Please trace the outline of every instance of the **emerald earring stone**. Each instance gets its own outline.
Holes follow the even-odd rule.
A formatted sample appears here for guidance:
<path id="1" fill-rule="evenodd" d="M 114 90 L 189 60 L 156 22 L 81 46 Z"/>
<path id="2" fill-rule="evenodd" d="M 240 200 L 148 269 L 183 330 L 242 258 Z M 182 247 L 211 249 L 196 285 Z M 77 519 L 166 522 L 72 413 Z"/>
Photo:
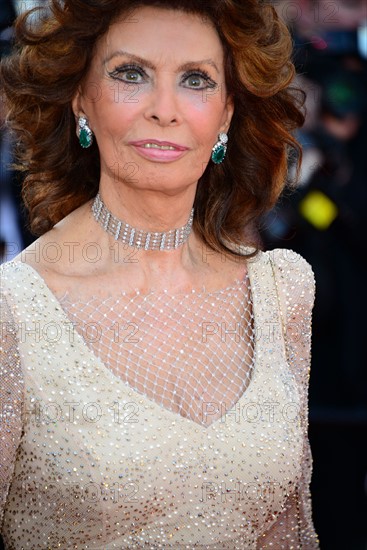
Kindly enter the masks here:
<path id="1" fill-rule="evenodd" d="M 88 124 L 87 118 L 84 116 L 79 116 L 78 121 L 78 136 L 81 147 L 86 148 L 90 147 L 93 141 L 93 134 Z"/>
<path id="2" fill-rule="evenodd" d="M 92 136 L 90 131 L 88 132 L 89 131 L 85 128 L 81 128 L 80 130 L 79 137 L 79 141 L 80 145 L 84 148 L 89 148 L 92 143 Z"/>
<path id="3" fill-rule="evenodd" d="M 222 132 L 221 132 L 218 137 L 218 141 L 214 146 L 212 149 L 211 159 L 215 164 L 219 164 L 224 160 L 226 153 L 227 148 L 226 145 L 228 141 L 228 137 L 226 133 Z"/>
<path id="4" fill-rule="evenodd" d="M 220 164 L 224 159 L 226 152 L 226 146 L 224 145 L 217 145 L 213 150 L 211 157 L 213 162 L 217 164 Z"/>

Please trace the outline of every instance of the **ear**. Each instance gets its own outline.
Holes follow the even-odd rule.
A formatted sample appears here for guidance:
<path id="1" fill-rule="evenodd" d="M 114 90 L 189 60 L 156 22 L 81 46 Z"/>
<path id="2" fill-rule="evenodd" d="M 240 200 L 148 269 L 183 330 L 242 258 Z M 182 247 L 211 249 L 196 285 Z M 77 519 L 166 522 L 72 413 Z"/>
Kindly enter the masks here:
<path id="1" fill-rule="evenodd" d="M 82 103 L 82 95 L 80 90 L 79 88 L 71 102 L 72 111 L 73 111 L 75 119 L 76 129 L 76 134 L 79 139 L 78 128 L 78 121 L 81 114 L 83 114 L 83 110 L 81 105 Z"/>
<path id="2" fill-rule="evenodd" d="M 228 95 L 226 99 L 226 103 L 223 115 L 222 122 L 223 120 L 222 125 L 220 131 L 225 132 L 227 133 L 230 126 L 230 125 L 234 111 L 234 100 L 232 95 Z"/>
<path id="3" fill-rule="evenodd" d="M 77 120 L 80 115 L 80 114 L 84 112 L 82 106 L 82 93 L 80 88 L 79 87 L 71 102 L 71 106 L 75 117 L 76 117 Z"/>

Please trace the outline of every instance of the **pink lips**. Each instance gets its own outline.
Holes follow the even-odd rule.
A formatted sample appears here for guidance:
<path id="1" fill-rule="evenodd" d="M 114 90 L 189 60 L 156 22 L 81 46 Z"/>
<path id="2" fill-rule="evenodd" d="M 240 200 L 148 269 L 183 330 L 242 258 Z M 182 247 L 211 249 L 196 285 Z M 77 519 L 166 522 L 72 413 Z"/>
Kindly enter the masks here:
<path id="1" fill-rule="evenodd" d="M 177 144 L 172 142 L 156 140 L 157 139 L 148 139 L 144 140 L 129 142 L 129 145 L 132 145 L 138 153 L 142 156 L 151 160 L 162 162 L 169 162 L 178 159 L 184 155 L 188 148 Z M 172 148 L 170 149 L 162 149 L 154 147 L 155 144 L 160 147 L 164 146 Z M 146 147 L 147 144 L 153 144 L 153 147 Z"/>

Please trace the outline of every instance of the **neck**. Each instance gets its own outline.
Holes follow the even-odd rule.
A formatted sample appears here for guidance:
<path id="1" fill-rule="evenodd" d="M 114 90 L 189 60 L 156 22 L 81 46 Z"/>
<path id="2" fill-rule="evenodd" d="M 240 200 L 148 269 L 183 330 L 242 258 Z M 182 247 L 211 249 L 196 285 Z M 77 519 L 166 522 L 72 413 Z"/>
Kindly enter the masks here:
<path id="1" fill-rule="evenodd" d="M 195 197 L 196 185 L 186 186 L 182 191 L 169 194 L 151 190 L 133 189 L 125 185 L 117 185 L 110 181 L 106 183 L 101 178 L 100 189 L 100 194 L 107 207 L 116 217 L 132 226 L 146 231 L 163 232 L 184 226 L 188 221 Z M 123 266 L 134 273 L 134 280 L 138 281 L 142 277 L 141 287 L 164 284 L 168 289 L 173 281 L 178 282 L 182 277 L 182 273 L 200 270 L 203 266 L 202 256 L 203 252 L 202 242 L 192 229 L 187 240 L 176 249 L 168 250 L 150 250 L 131 248 L 134 263 L 127 263 Z M 115 240 L 113 236 L 101 228 L 107 245 L 100 244 L 111 251 L 110 262 L 116 267 L 116 259 L 115 254 L 116 248 L 122 252 L 117 257 L 125 257 L 127 253 L 125 244 Z"/>
<path id="2" fill-rule="evenodd" d="M 177 191 L 173 194 L 147 189 L 133 189 L 127 186 L 121 186 L 117 187 L 109 184 L 105 186 L 101 180 L 100 191 L 100 195 L 102 200 L 110 212 L 117 218 L 124 221 L 132 227 L 150 232 L 166 232 L 183 226 L 188 222 L 195 198 L 196 186 L 185 187 L 182 191 Z"/>
<path id="3" fill-rule="evenodd" d="M 95 219 L 102 227 L 106 232 L 113 236 L 115 240 L 134 248 L 148 250 L 173 250 L 183 245 L 187 240 L 191 232 L 193 223 L 194 209 L 190 210 L 190 215 L 188 220 L 184 226 L 161 232 L 153 231 L 135 227 L 115 216 L 106 206 L 98 193 L 94 200 L 92 207 L 92 212 Z"/>

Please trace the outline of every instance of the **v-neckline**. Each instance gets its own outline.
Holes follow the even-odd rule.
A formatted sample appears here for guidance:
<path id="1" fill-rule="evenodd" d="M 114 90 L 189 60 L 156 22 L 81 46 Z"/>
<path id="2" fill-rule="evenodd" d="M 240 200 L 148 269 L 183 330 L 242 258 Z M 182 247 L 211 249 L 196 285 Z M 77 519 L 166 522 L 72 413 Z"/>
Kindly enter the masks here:
<path id="1" fill-rule="evenodd" d="M 257 361 L 258 351 L 258 344 L 256 336 L 261 328 L 256 315 L 254 306 L 257 299 L 252 282 L 252 273 L 248 262 L 246 276 L 248 277 L 250 294 L 252 298 L 252 314 L 254 322 L 254 338 L 252 375 L 248 384 L 244 391 L 230 409 L 223 414 L 208 425 L 202 424 L 178 412 L 172 411 L 163 405 L 132 387 L 120 377 L 113 372 L 94 352 L 88 345 L 84 338 L 78 331 L 74 331 L 75 342 L 81 346 L 90 356 L 95 364 L 109 377 L 120 384 L 130 393 L 136 395 L 139 400 L 145 400 L 149 406 L 153 406 L 163 413 L 163 412 L 182 422 L 191 424 L 206 431 L 210 429 L 220 422 L 222 418 L 238 407 L 238 405 L 245 397 L 253 387 L 258 375 Z M 46 297 L 50 300 L 57 306 L 57 310 L 64 323 L 72 324 L 71 320 L 68 316 L 60 301 L 52 291 L 40 273 L 28 263 L 17 261 L 13 265 L 22 265 L 29 269 L 35 279 L 43 285 L 47 293 Z"/>

